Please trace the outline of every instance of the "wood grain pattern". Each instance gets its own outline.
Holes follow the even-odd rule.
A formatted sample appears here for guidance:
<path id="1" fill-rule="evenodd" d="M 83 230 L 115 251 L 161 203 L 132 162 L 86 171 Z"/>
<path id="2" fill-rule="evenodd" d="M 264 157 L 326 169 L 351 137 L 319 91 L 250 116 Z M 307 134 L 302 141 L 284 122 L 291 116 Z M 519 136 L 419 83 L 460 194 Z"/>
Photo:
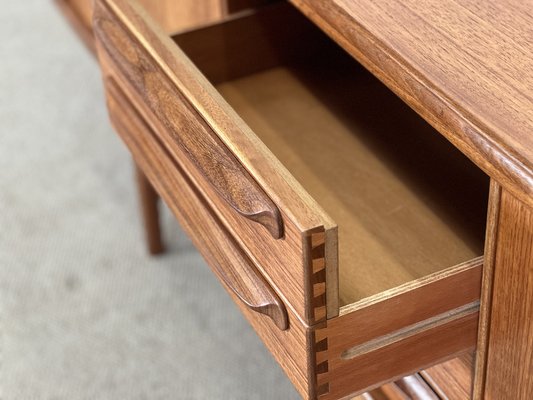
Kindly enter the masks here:
<path id="1" fill-rule="evenodd" d="M 487 218 L 487 223 L 482 282 L 482 289 L 480 301 L 480 317 L 478 335 L 478 341 L 473 391 L 473 397 L 480 400 L 483 396 L 487 354 L 489 329 L 492 297 L 495 258 L 498 241 L 497 241 L 499 221 L 502 188 L 496 181 L 491 180 Z"/>
<path id="2" fill-rule="evenodd" d="M 164 76 L 158 76 L 156 63 L 151 63 L 148 57 L 135 49 L 136 44 L 117 26 L 111 15 L 101 12 L 95 19 L 95 32 L 100 42 L 127 80 L 132 83 L 142 99 L 166 128 L 176 144 L 180 146 L 195 166 L 222 199 L 239 214 L 262 225 L 277 239 L 283 237 L 283 223 L 278 209 L 234 156 L 196 112 L 182 92 L 174 88 Z"/>
<path id="3" fill-rule="evenodd" d="M 482 393 L 475 393 L 482 399 L 500 399 L 504 398 L 521 399 L 529 399 L 533 390 L 533 317 L 533 226 L 533 210 L 504 189 L 501 194 L 500 208 L 497 223 L 496 247 L 493 262 L 492 294 L 487 333 L 487 348 L 485 352 L 485 367 L 484 382 Z"/>
<path id="4" fill-rule="evenodd" d="M 111 89 L 107 97 L 111 117 L 115 127 L 133 155 L 136 161 L 178 219 L 215 274 L 219 273 L 218 264 L 228 266 L 233 263 L 240 264 L 243 256 L 241 252 L 232 250 L 228 243 L 228 237 L 220 237 L 222 229 L 213 213 L 209 211 L 208 205 L 183 172 L 172 156 L 166 151 L 150 127 L 145 124 L 141 117 L 119 91 Z M 297 389 L 304 398 L 315 398 L 311 376 L 315 374 L 314 366 L 311 362 L 314 346 L 311 341 L 312 330 L 304 325 L 292 311 L 288 308 L 289 329 L 280 330 L 271 319 L 259 314 L 240 301 L 229 287 L 221 280 L 228 292 L 287 374 Z"/>
<path id="5" fill-rule="evenodd" d="M 465 264 L 417 280 L 407 279 L 408 283 L 343 308 L 341 317 L 331 319 L 324 325 L 330 291 L 326 289 L 329 276 L 328 263 L 331 240 L 327 237 L 335 229 L 318 226 L 302 231 L 284 207 L 280 209 L 287 228 L 284 241 L 262 240 L 257 243 L 257 229 L 248 230 L 247 222 L 239 220 L 234 212 L 229 214 L 227 205 L 221 204 L 211 182 L 202 183 L 203 176 L 180 144 L 171 139 L 188 126 L 183 125 L 172 134 L 170 118 L 182 118 L 176 108 L 182 107 L 174 98 L 189 102 L 200 113 L 195 96 L 214 89 L 206 84 L 197 92 L 183 89 L 183 83 L 169 69 L 169 62 L 178 62 L 192 74 L 184 77 L 189 85 L 205 84 L 204 78 L 189 66 L 187 58 L 181 53 L 169 56 L 179 49 L 170 47 L 153 48 L 153 43 L 146 38 L 155 31 L 155 40 L 161 40 L 156 27 L 144 26 L 144 19 L 141 12 L 115 0 L 108 3 L 117 7 L 111 12 L 98 2 L 95 17 L 99 21 L 117 21 L 104 29 L 96 23 L 100 58 L 106 75 L 113 76 L 170 157 L 180 164 L 191 183 L 215 212 L 221 224 L 238 243 L 287 304 L 289 314 L 294 310 L 299 317 L 304 316 L 307 372 L 298 384 L 308 392 L 332 398 L 362 391 L 452 356 L 473 346 L 476 327 L 477 309 L 475 302 L 479 298 L 480 258 L 475 258 Z M 289 252 L 281 251 L 282 255 L 295 254 L 303 265 L 301 271 L 274 268 L 279 259 L 273 251 L 288 245 Z M 210 120 L 209 127 L 213 126 L 212 108 L 226 104 L 216 98 L 201 114 L 200 122 Z M 255 158 L 268 157 L 270 153 L 247 149 L 246 153 L 239 148 L 239 159 L 249 157 L 253 154 Z M 286 194 L 285 183 L 276 189 L 270 180 L 267 185 L 278 197 Z M 298 278 L 299 293 L 291 288 L 281 274 L 291 279 Z M 469 250 L 457 257 L 457 263 L 474 257 L 476 253 Z M 453 249 L 464 244 L 463 240 L 452 230 Z M 277 92 L 279 83 L 287 83 L 284 79 L 271 85 Z M 228 132 L 215 130 L 217 136 L 221 138 Z M 143 28 L 141 39 L 133 40 Z M 168 56 L 168 63 L 160 62 L 163 56 Z M 398 358 L 407 357 L 407 362 L 399 363 Z M 474 224 L 475 236 L 479 231 L 479 225 Z M 132 73 L 131 64 L 140 66 Z M 238 144 L 247 137 L 241 133 Z M 319 215 L 324 215 L 320 209 L 312 209 Z M 446 262 L 441 262 L 439 269 L 446 268 Z M 123 6 L 131 15 L 125 17 Z M 306 100 L 305 96 L 298 95 L 298 100 Z M 439 228 L 427 230 L 436 234 Z M 376 372 L 376 365 L 385 366 Z M 353 381 L 349 378 L 352 374 L 358 378 Z M 306 323 L 316 325 L 307 329 Z M 339 165 L 332 160 L 332 168 Z M 285 202 L 291 208 L 295 203 Z M 362 328 L 354 332 L 353 326 Z M 292 262 L 289 256 L 284 262 Z"/>
<path id="6" fill-rule="evenodd" d="M 218 261 L 210 265 L 219 278 L 236 297 L 251 310 L 269 316 L 280 330 L 284 330 L 288 328 L 287 312 L 283 303 L 246 256 L 230 236 L 217 223 L 213 223 L 207 233 L 200 230 L 194 232 L 196 237 L 209 252 L 214 253 L 213 257 Z M 142 122 L 139 116 L 135 114 L 132 106 L 111 78 L 106 82 L 107 93 L 111 98 L 112 104 L 118 103 L 123 107 L 131 120 L 135 120 L 135 124 L 142 126 Z M 116 129 L 123 131 L 131 131 L 124 127 L 124 119 L 116 116 L 117 112 L 112 112 L 111 117 Z M 217 217 L 211 212 L 206 215 L 217 222 Z M 141 172 L 143 180 L 145 175 Z M 154 189 L 149 186 L 150 191 Z"/>
<path id="7" fill-rule="evenodd" d="M 339 344 L 337 351 L 339 356 L 346 348 L 363 344 L 377 337 L 383 336 L 411 325 L 416 324 L 436 316 L 461 307 L 479 300 L 482 260 L 479 258 L 474 260 L 438 273 L 408 283 L 353 304 L 342 307 L 340 313 L 340 318 L 328 321 L 328 330 L 334 335 Z M 360 327 L 365 329 L 358 329 L 354 331 L 353 327 Z"/>
<path id="8" fill-rule="evenodd" d="M 343 398 L 352 394 L 360 393 L 388 382 L 456 356 L 475 347 L 477 332 L 478 312 L 466 312 L 441 324 L 437 324 L 413 333 L 399 341 L 390 343 L 382 347 L 349 359 L 331 355 L 329 359 L 329 368 L 328 373 L 320 375 L 319 383 L 327 383 L 329 391 L 319 398 L 326 400 Z M 337 347 L 335 339 L 329 330 L 328 343 L 330 347 Z"/>
<path id="9" fill-rule="evenodd" d="M 316 230 L 307 234 L 306 243 L 309 257 L 307 263 L 312 273 L 310 276 L 310 287 L 313 294 L 313 316 L 316 321 L 325 321 L 327 312 L 327 297 L 336 293 L 330 294 L 327 289 L 327 271 L 325 267 L 326 257 L 326 247 L 327 239 L 324 230 Z M 313 346 L 310 355 L 310 359 L 314 368 L 312 377 L 313 391 L 317 397 L 328 390 L 328 384 L 324 384 L 320 382 L 320 375 L 327 372 L 329 367 L 326 350 L 328 346 L 327 337 L 317 334 L 317 328 L 322 328 L 326 325 L 322 323 L 318 325 L 314 325 L 314 329 L 311 333 L 311 339 Z"/>
<path id="10" fill-rule="evenodd" d="M 109 51 L 102 59 L 138 110 L 143 129 L 159 135 L 168 133 L 170 122 L 161 117 L 153 103 L 170 104 L 165 112 L 173 118 L 176 109 L 170 98 L 190 101 L 190 111 L 198 113 L 202 128 L 213 131 L 229 158 L 234 156 L 279 211 L 278 220 L 284 219 L 285 238 L 275 245 L 247 221 L 242 222 L 229 207 L 216 199 L 212 183 L 205 185 L 185 152 L 176 148 L 176 141 L 159 136 L 156 148 L 167 158 L 160 161 L 146 150 L 146 142 L 129 144 L 156 182 L 176 158 L 184 165 L 180 177 L 169 182 L 185 182 L 197 188 L 191 193 L 204 198 L 202 205 L 213 210 L 217 222 L 244 252 L 240 256 L 249 261 L 288 305 L 289 330 L 272 329 L 274 323 L 241 304 L 242 310 L 304 396 L 331 399 L 365 389 L 471 348 L 475 336 L 476 312 L 459 313 L 452 303 L 477 294 L 472 288 L 479 277 L 479 259 L 460 272 L 470 279 L 456 281 L 458 292 L 451 292 L 451 278 L 442 274 L 428 286 L 412 280 L 479 255 L 479 250 L 461 253 L 451 264 L 437 257 L 436 269 L 419 273 L 410 271 L 423 257 L 377 274 L 376 283 L 389 276 L 400 280 L 371 288 L 350 276 L 354 264 L 343 262 L 343 234 L 341 229 L 341 269 L 337 270 L 337 233 L 335 219 L 351 230 L 343 215 L 337 216 L 338 203 L 328 200 L 341 192 L 318 182 L 329 190 L 322 197 L 307 193 L 316 177 L 305 170 L 306 162 L 282 157 L 300 147 L 302 136 L 296 135 L 298 143 L 286 146 L 292 132 L 303 126 L 290 121 L 289 103 L 272 101 L 277 94 L 258 95 L 258 75 L 223 84 L 219 87 L 251 125 L 265 136 L 258 139 L 164 34 L 141 9 L 122 0 L 100 0 L 111 6 L 118 28 L 128 30 L 129 45 L 122 48 L 126 61 L 141 61 L 141 74 L 128 75 Z M 455 0 L 444 5 L 434 0 L 415 1 L 315 0 L 291 0 L 480 167 L 506 188 L 499 203 L 495 202 L 501 186 L 493 184 L 490 207 L 480 341 L 478 396 L 489 399 L 526 398 L 531 391 L 533 332 L 531 320 L 533 234 L 532 229 L 533 155 L 531 91 L 533 75 L 528 56 L 531 51 L 531 13 L 517 0 L 478 2 L 471 0 Z M 214 82 L 238 78 L 268 64 L 253 60 L 238 73 L 238 63 L 231 67 L 227 72 L 206 60 L 205 65 L 213 65 Z M 270 81 L 273 91 L 288 85 L 291 95 L 300 84 L 309 89 L 309 74 L 279 78 L 279 74 Z M 422 373 L 428 376 L 447 376 L 455 395 L 463 395 L 467 381 L 452 381 L 443 368 Z M 399 382 L 380 389 L 374 396 L 409 396 Z M 294 103 L 309 107 L 321 89 L 314 85 L 310 94 L 296 95 Z M 167 19 L 170 3 L 160 2 L 161 25 L 169 32 L 173 26 Z M 317 160 L 323 153 L 314 151 L 313 163 L 334 170 L 340 165 L 330 157 L 321 162 Z M 454 293 L 450 298 L 433 302 L 426 300 L 428 287 L 440 287 L 435 296 Z M 444 254 L 470 240 L 457 240 L 457 232 L 451 232 L 451 245 L 441 246 Z M 277 120 L 288 129 L 277 128 L 268 144 L 269 124 Z M 342 307 L 339 318 L 337 272 L 341 274 Z M 177 194 L 177 188 L 158 187 L 169 199 Z M 322 121 L 308 111 L 303 114 L 312 126 Z M 203 53 L 191 36 L 191 56 Z M 139 82 L 160 96 L 151 97 L 138 88 Z M 151 81 L 163 75 L 170 90 Z M 441 320 L 433 320 L 440 306 L 448 312 Z M 345 123 L 347 114 L 332 112 L 331 117 Z M 231 6 L 220 3 L 212 9 L 219 14 Z M 319 130 L 336 133 L 327 122 Z M 261 140 L 280 152 L 274 156 Z M 375 326 L 373 312 L 383 316 Z M 433 229 L 412 230 L 425 235 Z M 388 254 L 376 245 L 375 254 Z M 346 334 L 335 335 L 335 325 Z M 414 190 L 415 197 L 423 198 L 421 191 Z M 390 227 L 371 219 L 375 226 Z M 227 288 L 235 284 L 222 279 Z M 119 114 L 119 105 L 109 107 Z M 470 206 L 485 203 L 472 200 Z M 388 327 L 376 326 L 386 320 Z M 352 327 L 364 326 L 360 333 Z M 141 55 L 135 47 L 146 49 Z M 400 236 L 413 238 L 399 230 Z M 191 218 L 203 218 L 193 212 Z"/>
<path id="11" fill-rule="evenodd" d="M 474 347 L 476 342 L 477 322 L 477 301 L 480 295 L 481 259 L 465 264 L 420 280 L 353 305 L 343 307 L 339 317 L 327 321 L 327 326 L 316 331 L 317 337 L 324 341 L 323 349 L 317 350 L 317 360 L 327 363 L 327 371 L 317 370 L 319 386 L 325 388 L 318 393 L 324 394 L 324 399 L 335 399 L 366 390 L 444 360 Z"/>
<path id="12" fill-rule="evenodd" d="M 159 217 L 158 204 L 159 196 L 145 176 L 143 172 L 135 165 L 135 170 L 138 194 L 141 212 L 144 224 L 144 228 L 148 250 L 153 255 L 162 253 L 164 251 L 164 247 L 162 239 Z"/>
<path id="13" fill-rule="evenodd" d="M 440 364 L 420 372 L 420 374 L 424 379 L 438 395 L 441 400 L 463 400 L 471 398 L 473 385 L 474 361 L 474 353 L 468 353 L 462 356 Z"/>
<path id="14" fill-rule="evenodd" d="M 155 19 L 161 22 L 162 18 L 167 30 L 175 30 L 189 28 L 198 24 L 204 24 L 213 20 L 221 18 L 220 11 L 224 14 L 237 11 L 242 8 L 257 5 L 255 2 L 246 0 L 236 3 L 230 2 L 232 7 L 224 1 L 214 1 L 199 3 L 195 1 L 180 0 L 179 4 L 175 2 L 164 1 L 142 0 L 142 4 Z M 92 25 L 93 4 L 92 0 L 55 0 L 55 1 L 89 50 L 94 54 L 96 53 Z M 152 254 L 157 254 L 163 251 L 161 235 L 159 228 L 156 199 L 153 195 L 153 190 L 145 179 L 138 177 L 137 182 L 148 248 Z M 173 11 L 172 7 L 179 8 L 179 12 Z"/>
<path id="15" fill-rule="evenodd" d="M 533 69 L 529 60 L 532 49 L 533 33 L 530 28 L 533 18 L 525 3 L 519 0 L 493 1 L 456 0 L 449 2 L 434 0 L 381 0 L 377 1 L 357 0 L 290 0 L 380 79 L 488 174 L 529 205 L 533 205 L 533 137 L 530 133 L 533 126 L 533 108 L 531 104 L 531 90 L 533 83 Z"/>
<path id="16" fill-rule="evenodd" d="M 201 116 L 196 123 L 213 130 L 233 154 L 237 153 L 239 160 L 281 211 L 284 230 L 284 240 L 275 240 L 269 232 L 237 214 L 224 202 L 218 201 L 219 196 L 213 187 L 198 170 L 193 161 L 176 141 L 175 135 L 179 132 L 173 125 L 164 125 L 154 112 L 166 113 L 169 123 L 181 124 L 185 130 L 192 128 L 179 118 L 183 104 L 177 104 L 178 109 L 169 105 L 177 102 L 170 97 L 169 102 L 157 101 L 158 92 L 139 92 L 138 88 L 144 81 L 132 81 L 125 78 L 124 72 L 116 62 L 111 60 L 107 51 L 102 47 L 99 52 L 101 62 L 110 65 L 109 69 L 142 114 L 174 157 L 182 163 L 189 176 L 206 196 L 232 235 L 238 239 L 247 253 L 256 263 L 271 285 L 282 294 L 284 302 L 291 305 L 299 316 L 310 324 L 317 322 L 314 318 L 313 294 L 309 285 L 311 271 L 306 264 L 305 234 L 324 225 L 326 238 L 336 235 L 335 227 L 331 220 L 248 128 L 179 50 L 174 43 L 155 26 L 147 25 L 143 12 L 132 3 L 120 0 L 105 2 L 113 5 L 115 22 L 108 25 L 120 32 L 115 35 L 125 41 L 120 47 L 131 51 L 123 56 L 137 60 L 147 68 L 156 68 L 147 72 L 144 78 L 149 86 L 158 88 L 162 85 L 172 85 L 173 89 L 164 88 L 163 93 L 185 92 L 192 106 Z M 95 17 L 104 20 L 111 15 L 102 1 L 97 3 Z M 326 267 L 336 271 L 336 265 L 326 262 Z M 326 257 L 337 250 L 331 248 L 325 251 Z M 336 241 L 328 239 L 328 247 L 334 246 Z M 156 58 L 147 58 L 149 54 L 157 54 Z"/>

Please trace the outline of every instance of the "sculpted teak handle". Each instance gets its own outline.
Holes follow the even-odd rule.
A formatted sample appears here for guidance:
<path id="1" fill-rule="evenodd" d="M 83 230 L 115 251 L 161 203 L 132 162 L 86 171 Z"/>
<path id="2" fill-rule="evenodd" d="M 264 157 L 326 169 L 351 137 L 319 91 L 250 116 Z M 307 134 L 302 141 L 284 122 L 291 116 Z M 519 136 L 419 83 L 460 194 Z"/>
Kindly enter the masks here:
<path id="1" fill-rule="evenodd" d="M 157 34 L 151 31 L 151 27 L 144 13 L 122 0 L 96 0 L 93 21 L 94 31 L 99 52 L 105 51 L 119 73 L 123 81 L 135 91 L 136 95 L 160 123 L 166 132 L 166 137 L 161 139 L 167 144 L 171 138 L 170 151 L 173 145 L 178 145 L 223 200 L 240 215 L 265 227 L 276 240 L 283 236 L 283 225 L 280 211 L 229 149 L 224 144 L 207 121 L 207 117 L 195 108 L 192 94 L 184 94 L 176 75 L 172 73 L 172 66 L 159 64 L 156 50 L 148 45 L 150 39 L 157 40 Z M 176 45 L 172 44 L 177 66 L 191 64 Z M 159 51 L 170 51 L 164 44 L 158 47 Z M 196 79 L 195 73 L 190 79 Z"/>
<path id="2" fill-rule="evenodd" d="M 286 330 L 289 324 L 286 309 L 281 300 L 266 281 L 240 249 L 233 247 L 232 251 L 238 251 L 242 262 L 237 265 L 230 265 L 223 267 L 215 263 L 212 268 L 217 270 L 219 277 L 234 294 L 249 308 L 256 312 L 269 316 L 280 330 Z"/>
<path id="3" fill-rule="evenodd" d="M 176 163 L 165 169 L 169 172 L 175 168 L 175 174 L 181 176 L 187 183 L 188 189 L 182 188 L 190 195 L 186 198 L 181 197 L 181 202 L 193 204 L 187 208 L 187 212 L 182 213 L 180 220 L 208 261 L 215 273 L 236 296 L 249 308 L 259 313 L 269 316 L 280 330 L 286 330 L 289 324 L 286 308 L 281 300 L 249 258 L 226 230 L 219 219 L 203 200 L 202 196 Z M 145 157 L 151 154 L 156 160 L 155 165 L 163 159 L 172 160 L 172 156 L 164 149 L 154 137 L 156 135 L 143 119 L 112 77 L 107 77 L 105 81 L 109 110 L 112 123 L 121 136 L 134 138 L 128 142 L 139 140 L 138 136 L 143 137 L 145 145 L 140 152 Z M 181 203 L 170 198 L 169 202 Z"/>

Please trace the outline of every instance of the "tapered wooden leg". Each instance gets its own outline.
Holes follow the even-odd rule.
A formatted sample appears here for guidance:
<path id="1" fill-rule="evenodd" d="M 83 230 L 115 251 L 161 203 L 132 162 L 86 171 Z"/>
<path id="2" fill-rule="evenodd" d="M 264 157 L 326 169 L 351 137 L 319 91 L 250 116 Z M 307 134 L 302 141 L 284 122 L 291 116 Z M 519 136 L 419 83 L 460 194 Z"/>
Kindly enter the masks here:
<path id="1" fill-rule="evenodd" d="M 161 253 L 164 251 L 160 226 L 158 206 L 159 196 L 140 168 L 135 164 L 137 185 L 144 227 L 148 250 L 153 255 Z"/>

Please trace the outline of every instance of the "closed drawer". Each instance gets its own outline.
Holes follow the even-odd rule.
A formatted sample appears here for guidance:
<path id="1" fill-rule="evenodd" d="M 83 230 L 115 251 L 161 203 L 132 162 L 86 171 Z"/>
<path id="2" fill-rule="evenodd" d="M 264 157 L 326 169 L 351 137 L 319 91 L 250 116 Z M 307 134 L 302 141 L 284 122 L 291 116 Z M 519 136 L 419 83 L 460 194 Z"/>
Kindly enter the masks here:
<path id="1" fill-rule="evenodd" d="M 475 346 L 488 179 L 443 138 L 288 4 L 283 3 L 236 15 L 216 25 L 168 36 L 135 2 L 123 0 L 98 0 L 95 4 L 94 28 L 113 122 L 148 177 L 184 225 L 202 253 L 304 397 L 343 398 L 455 356 Z M 158 155 L 146 155 L 146 148 L 156 149 Z"/>

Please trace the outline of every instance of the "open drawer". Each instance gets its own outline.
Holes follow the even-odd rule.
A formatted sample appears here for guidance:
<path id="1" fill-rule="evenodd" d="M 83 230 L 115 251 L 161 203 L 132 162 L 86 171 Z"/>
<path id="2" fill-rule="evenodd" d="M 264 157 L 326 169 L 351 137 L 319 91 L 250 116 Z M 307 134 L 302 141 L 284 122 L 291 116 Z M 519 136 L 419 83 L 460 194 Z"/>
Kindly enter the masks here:
<path id="1" fill-rule="evenodd" d="M 215 25 L 167 36 L 133 0 L 99 0 L 95 1 L 94 30 L 106 88 L 111 119 L 146 175 L 179 219 L 203 255 L 302 395 L 308 398 L 338 399 L 363 391 L 447 359 L 475 347 L 488 187 L 488 178 L 465 157 L 289 4 L 280 3 L 257 10 L 243 12 Z"/>

